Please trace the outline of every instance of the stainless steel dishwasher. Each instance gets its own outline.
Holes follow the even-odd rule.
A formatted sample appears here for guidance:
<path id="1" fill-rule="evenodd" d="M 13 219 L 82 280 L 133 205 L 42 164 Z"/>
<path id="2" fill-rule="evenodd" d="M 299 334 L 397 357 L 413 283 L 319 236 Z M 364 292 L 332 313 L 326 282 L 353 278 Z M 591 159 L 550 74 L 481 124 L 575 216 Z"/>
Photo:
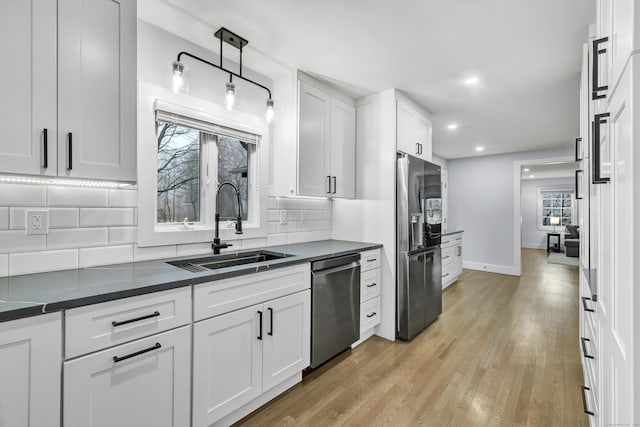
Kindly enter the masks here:
<path id="1" fill-rule="evenodd" d="M 353 254 L 311 262 L 312 273 L 311 300 L 312 307 L 311 314 L 311 367 L 316 368 L 334 356 L 346 349 L 353 343 L 359 339 L 360 331 L 360 254 Z"/>

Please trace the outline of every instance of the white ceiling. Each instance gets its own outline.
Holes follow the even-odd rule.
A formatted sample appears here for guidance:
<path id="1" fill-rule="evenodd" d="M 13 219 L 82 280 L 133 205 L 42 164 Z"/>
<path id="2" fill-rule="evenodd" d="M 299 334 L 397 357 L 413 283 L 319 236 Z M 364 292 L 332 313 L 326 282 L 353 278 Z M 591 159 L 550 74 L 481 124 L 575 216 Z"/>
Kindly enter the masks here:
<path id="1" fill-rule="evenodd" d="M 531 165 L 524 166 L 521 168 L 522 172 L 522 180 L 560 178 L 574 177 L 576 169 L 580 166 L 575 162 L 562 163 L 558 162 L 558 163 Z M 526 168 L 528 171 L 524 172 Z"/>
<path id="2" fill-rule="evenodd" d="M 268 56 L 277 62 L 312 73 L 346 89 L 356 98 L 394 87 L 402 90 L 434 115 L 434 152 L 448 159 L 478 155 L 474 148 L 479 145 L 485 146 L 482 155 L 566 146 L 570 145 L 578 134 L 579 76 L 583 44 L 587 39 L 588 25 L 595 20 L 595 0 L 407 0 L 403 1 L 375 0 L 327 0 L 321 1 L 278 0 L 163 0 L 215 29 L 224 26 L 249 40 L 249 48 Z M 466 86 L 462 81 L 472 75 L 481 79 L 474 87 Z M 449 132 L 446 127 L 449 122 L 458 123 L 458 129 Z M 245 65 L 251 69 L 250 55 L 245 55 Z"/>

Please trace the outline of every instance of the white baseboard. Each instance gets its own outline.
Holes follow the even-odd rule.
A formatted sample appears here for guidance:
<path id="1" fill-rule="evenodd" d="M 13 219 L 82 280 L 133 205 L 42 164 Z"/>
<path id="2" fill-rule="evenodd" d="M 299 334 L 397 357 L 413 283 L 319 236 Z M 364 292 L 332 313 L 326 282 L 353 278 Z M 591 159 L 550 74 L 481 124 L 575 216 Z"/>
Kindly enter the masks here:
<path id="1" fill-rule="evenodd" d="M 494 265 L 468 261 L 463 261 L 463 268 L 482 271 L 516 276 L 520 276 L 519 275 L 515 268 L 512 266 Z"/>
<path id="2" fill-rule="evenodd" d="M 522 248 L 531 249 L 546 249 L 546 245 L 545 244 L 531 243 L 527 243 L 523 242 L 521 245 Z"/>
<path id="3" fill-rule="evenodd" d="M 356 347 L 374 335 L 374 327 L 373 327 L 368 330 L 360 334 L 360 339 L 351 345 L 352 349 Z"/>

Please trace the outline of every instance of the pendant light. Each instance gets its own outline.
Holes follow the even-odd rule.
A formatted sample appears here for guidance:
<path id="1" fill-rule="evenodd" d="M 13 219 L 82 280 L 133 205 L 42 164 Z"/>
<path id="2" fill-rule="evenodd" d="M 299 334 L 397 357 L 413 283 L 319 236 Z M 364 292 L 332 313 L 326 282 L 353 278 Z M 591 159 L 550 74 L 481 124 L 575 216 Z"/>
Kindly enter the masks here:
<path id="1" fill-rule="evenodd" d="M 271 90 L 267 87 L 243 76 L 242 71 L 243 48 L 248 44 L 247 40 L 230 31 L 222 27 L 215 32 L 214 36 L 220 40 L 220 56 L 218 65 L 190 53 L 183 51 L 178 54 L 175 62 L 173 62 L 173 74 L 171 80 L 171 86 L 174 93 L 184 92 L 187 85 L 186 79 L 184 75 L 185 71 L 184 65 L 181 61 L 182 56 L 188 57 L 225 72 L 229 73 L 229 82 L 226 83 L 225 96 L 225 106 L 230 112 L 234 108 L 236 101 L 236 87 L 232 80 L 233 76 L 266 90 L 268 94 L 266 106 L 265 118 L 270 124 L 275 115 L 274 104 L 272 97 Z M 223 42 L 231 45 L 240 50 L 239 69 L 239 73 L 223 68 Z"/>

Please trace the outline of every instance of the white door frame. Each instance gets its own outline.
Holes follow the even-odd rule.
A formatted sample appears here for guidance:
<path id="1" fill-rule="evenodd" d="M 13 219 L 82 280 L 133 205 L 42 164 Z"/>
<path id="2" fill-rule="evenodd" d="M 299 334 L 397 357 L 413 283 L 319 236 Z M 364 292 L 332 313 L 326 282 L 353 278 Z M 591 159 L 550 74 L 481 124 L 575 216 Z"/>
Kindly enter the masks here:
<path id="1" fill-rule="evenodd" d="M 575 162 L 575 158 L 571 156 L 565 156 L 563 157 L 558 157 L 538 159 L 531 159 L 514 161 L 513 170 L 513 191 L 514 197 L 513 202 L 513 248 L 514 262 L 513 269 L 514 275 L 521 276 L 521 228 L 522 224 L 521 205 L 521 168 L 524 166 L 530 166 L 560 162 L 565 163 Z"/>

